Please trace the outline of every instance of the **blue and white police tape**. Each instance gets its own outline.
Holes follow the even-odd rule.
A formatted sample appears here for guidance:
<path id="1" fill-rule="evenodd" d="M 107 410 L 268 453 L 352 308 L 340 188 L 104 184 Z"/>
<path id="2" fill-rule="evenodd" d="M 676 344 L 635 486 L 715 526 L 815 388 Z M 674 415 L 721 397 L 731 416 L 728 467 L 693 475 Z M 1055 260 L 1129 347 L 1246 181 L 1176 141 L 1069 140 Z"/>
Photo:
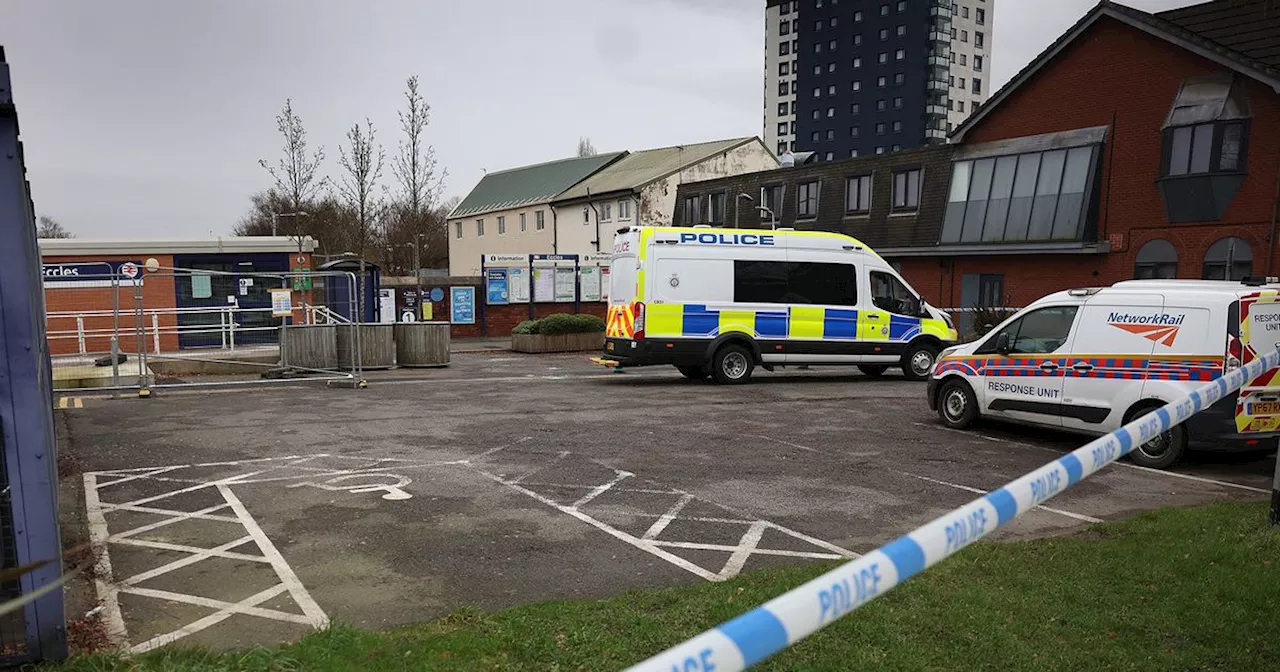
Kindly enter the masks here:
<path id="1" fill-rule="evenodd" d="M 1165 431 L 1206 408 L 1255 377 L 1280 364 L 1280 350 L 1274 351 L 1191 392 L 976 500 L 954 510 L 880 548 L 835 569 L 752 610 L 630 668 L 631 672 L 733 672 L 754 665 L 881 595 L 911 577 L 1006 524 Z"/>

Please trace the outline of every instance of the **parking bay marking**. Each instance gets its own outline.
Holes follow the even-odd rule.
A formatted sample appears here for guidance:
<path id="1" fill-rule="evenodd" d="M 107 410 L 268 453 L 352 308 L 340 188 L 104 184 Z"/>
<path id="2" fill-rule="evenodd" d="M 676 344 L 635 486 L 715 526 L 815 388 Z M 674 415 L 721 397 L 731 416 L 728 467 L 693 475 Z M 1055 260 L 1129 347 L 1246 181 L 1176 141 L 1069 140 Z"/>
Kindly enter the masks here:
<path id="1" fill-rule="evenodd" d="M 907 472 L 898 472 L 904 475 L 924 481 L 957 489 L 968 492 L 981 495 L 989 494 L 989 491 L 973 487 L 956 484 L 936 479 Z M 1094 523 L 1099 523 L 1104 522 L 1102 519 L 1041 505 L 1035 508 L 1085 522 Z"/>
<path id="2" fill-rule="evenodd" d="M 1132 469 L 1165 476 L 1203 483 L 1238 489 L 1261 494 L 1270 494 L 1270 490 L 1227 481 L 1202 477 L 1178 472 L 1155 469 L 1122 461 L 1116 461 L 1107 466 L 1113 466 Z M 957 430 L 926 423 L 914 422 L 915 426 L 956 433 L 968 436 L 975 436 L 990 441 L 1009 444 L 1015 446 L 1049 451 L 1061 455 L 1064 451 L 1050 447 L 986 436 L 980 433 Z"/>

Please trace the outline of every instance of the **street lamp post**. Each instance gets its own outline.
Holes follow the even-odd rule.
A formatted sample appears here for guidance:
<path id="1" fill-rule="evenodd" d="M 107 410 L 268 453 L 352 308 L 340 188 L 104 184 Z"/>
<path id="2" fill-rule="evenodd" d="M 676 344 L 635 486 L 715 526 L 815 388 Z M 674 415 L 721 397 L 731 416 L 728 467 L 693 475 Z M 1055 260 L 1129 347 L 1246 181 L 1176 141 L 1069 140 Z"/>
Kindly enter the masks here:
<path id="1" fill-rule="evenodd" d="M 735 212 L 734 227 L 735 229 L 739 228 L 739 222 L 740 204 L 743 199 L 747 200 L 749 202 L 754 202 L 754 198 L 748 194 L 740 193 L 735 202 Z"/>
<path id="2" fill-rule="evenodd" d="M 760 211 L 769 215 L 771 219 L 771 229 L 776 231 L 776 214 L 769 208 L 765 206 L 761 205 L 756 207 L 755 209 Z"/>
<path id="3" fill-rule="evenodd" d="M 286 213 L 277 213 L 273 211 L 271 214 L 272 228 L 272 236 L 278 235 L 278 219 L 281 217 L 304 217 L 311 216 L 305 211 L 298 211 Z"/>

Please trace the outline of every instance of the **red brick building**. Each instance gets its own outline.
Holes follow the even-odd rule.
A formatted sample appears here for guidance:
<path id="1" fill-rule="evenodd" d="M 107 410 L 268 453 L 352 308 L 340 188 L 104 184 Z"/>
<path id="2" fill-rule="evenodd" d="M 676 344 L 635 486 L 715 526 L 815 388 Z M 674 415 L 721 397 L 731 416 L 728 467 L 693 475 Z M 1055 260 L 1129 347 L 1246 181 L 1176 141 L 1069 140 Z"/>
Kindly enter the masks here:
<path id="1" fill-rule="evenodd" d="M 1280 253 L 1275 242 L 1280 191 L 1280 6 L 1260 0 L 1220 0 L 1153 15 L 1104 0 L 1030 63 L 951 135 L 951 145 L 831 162 L 809 162 L 789 168 L 680 186 L 674 224 L 718 223 L 705 205 L 717 193 L 757 195 L 780 226 L 838 231 L 858 237 L 889 259 L 928 301 L 941 307 L 1022 306 L 1050 292 L 1076 286 L 1102 285 L 1136 277 L 1239 278 L 1250 275 L 1280 275 Z"/>
<path id="2" fill-rule="evenodd" d="M 1280 274 L 1275 241 L 1280 170 L 1280 9 L 1260 1 L 1220 0 L 1155 15 L 1103 1 L 1016 76 L 951 136 L 957 147 L 947 214 L 950 219 L 960 196 L 958 179 L 966 146 L 1004 141 L 1014 144 L 1028 136 L 1100 128 L 1105 130 L 1090 186 L 1090 218 L 1073 254 L 1017 253 L 1022 244 L 1008 239 L 970 246 L 947 245 L 945 219 L 939 244 L 953 254 L 902 257 L 902 271 L 924 293 L 941 284 L 940 304 L 958 306 L 974 303 L 973 289 L 963 287 L 966 277 L 980 276 L 981 291 L 991 292 L 998 283 L 1006 305 L 1021 306 L 1049 292 L 1073 286 L 1104 284 L 1137 277 L 1214 278 Z M 982 190 L 972 183 L 965 201 L 971 207 Z M 1004 277 L 982 283 L 981 275 Z"/>

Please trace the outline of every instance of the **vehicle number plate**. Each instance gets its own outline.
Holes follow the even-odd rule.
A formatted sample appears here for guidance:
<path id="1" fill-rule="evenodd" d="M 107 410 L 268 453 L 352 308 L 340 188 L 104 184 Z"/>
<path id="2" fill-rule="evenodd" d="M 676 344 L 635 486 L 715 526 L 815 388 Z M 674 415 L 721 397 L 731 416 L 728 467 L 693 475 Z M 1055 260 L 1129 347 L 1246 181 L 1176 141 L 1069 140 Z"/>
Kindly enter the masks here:
<path id="1" fill-rule="evenodd" d="M 1248 405 L 1249 415 L 1254 416 L 1259 416 L 1280 415 L 1280 402 L 1256 402 Z"/>

